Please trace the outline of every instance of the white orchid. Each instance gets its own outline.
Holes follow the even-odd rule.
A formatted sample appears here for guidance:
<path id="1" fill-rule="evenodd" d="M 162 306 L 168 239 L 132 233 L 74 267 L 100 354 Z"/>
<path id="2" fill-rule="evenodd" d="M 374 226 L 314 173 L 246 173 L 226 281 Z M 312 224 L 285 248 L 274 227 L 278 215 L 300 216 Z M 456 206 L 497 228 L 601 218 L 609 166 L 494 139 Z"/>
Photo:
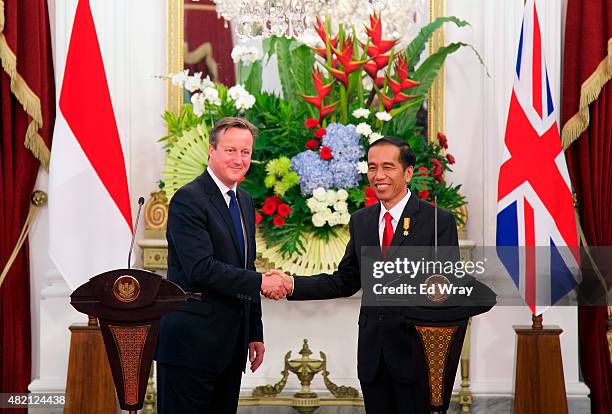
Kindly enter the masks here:
<path id="1" fill-rule="evenodd" d="M 243 95 L 236 99 L 235 104 L 236 108 L 240 110 L 241 109 L 250 109 L 255 103 L 255 98 L 254 96 L 247 93 L 246 95 Z"/>
<path id="2" fill-rule="evenodd" d="M 377 119 L 384 122 L 389 121 L 392 119 L 392 115 L 387 112 L 383 111 L 381 112 L 377 112 L 375 115 Z"/>
<path id="3" fill-rule="evenodd" d="M 197 93 L 193 95 L 192 94 L 191 100 L 193 111 L 195 115 L 199 117 L 200 116 L 204 113 L 204 109 L 205 99 L 202 93 Z"/>
<path id="4" fill-rule="evenodd" d="M 215 88 L 215 85 L 208 75 L 207 74 L 206 78 L 202 79 L 200 87 L 201 90 L 204 90 L 208 88 Z"/>
<path id="5" fill-rule="evenodd" d="M 370 112 L 368 109 L 362 108 L 361 108 L 354 110 L 352 113 L 353 117 L 358 118 L 366 118 L 369 116 Z"/>
<path id="6" fill-rule="evenodd" d="M 382 138 L 383 138 L 383 135 L 379 133 L 374 132 L 370 134 L 369 139 L 369 144 L 373 144 L 373 143 Z"/>
<path id="7" fill-rule="evenodd" d="M 201 76 L 202 76 L 202 72 L 198 72 L 191 76 L 188 76 L 184 84 L 184 88 L 188 90 L 190 92 L 194 92 L 200 89 L 202 81 Z"/>
<path id="8" fill-rule="evenodd" d="M 258 48 L 238 45 L 233 48 L 231 55 L 232 59 L 236 64 L 241 62 L 246 65 L 249 65 L 262 58 L 262 53 Z"/>
<path id="9" fill-rule="evenodd" d="M 205 101 L 211 104 L 216 106 L 220 106 L 221 105 L 221 101 L 219 97 L 219 93 L 217 89 L 213 87 L 208 87 L 204 89 L 203 88 L 202 94 L 204 97 Z"/>
<path id="10" fill-rule="evenodd" d="M 365 123 L 361 123 L 356 126 L 356 132 L 357 132 L 362 135 L 368 137 L 372 134 L 372 131 L 371 126 Z"/>
<path id="11" fill-rule="evenodd" d="M 366 174 L 368 170 L 368 165 L 367 161 L 359 161 L 357 166 L 360 174 Z"/>
<path id="12" fill-rule="evenodd" d="M 170 79 L 173 85 L 181 87 L 181 88 L 184 87 L 186 81 L 189 76 L 189 70 L 185 70 L 178 73 L 171 75 L 170 74 Z"/>

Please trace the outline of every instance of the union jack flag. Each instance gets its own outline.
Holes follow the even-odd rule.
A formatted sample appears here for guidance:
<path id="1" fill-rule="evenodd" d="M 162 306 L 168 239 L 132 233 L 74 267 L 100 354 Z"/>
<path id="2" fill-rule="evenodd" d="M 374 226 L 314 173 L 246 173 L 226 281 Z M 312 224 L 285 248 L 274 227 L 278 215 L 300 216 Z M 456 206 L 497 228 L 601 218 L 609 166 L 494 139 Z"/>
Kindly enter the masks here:
<path id="1" fill-rule="evenodd" d="M 541 313 L 564 296 L 579 283 L 579 261 L 577 233 L 570 180 L 562 147 L 546 64 L 540 27 L 535 0 L 527 0 L 525 7 L 519 40 L 513 89 L 510 101 L 498 181 L 498 207 L 496 240 L 498 255 L 534 315 Z"/>

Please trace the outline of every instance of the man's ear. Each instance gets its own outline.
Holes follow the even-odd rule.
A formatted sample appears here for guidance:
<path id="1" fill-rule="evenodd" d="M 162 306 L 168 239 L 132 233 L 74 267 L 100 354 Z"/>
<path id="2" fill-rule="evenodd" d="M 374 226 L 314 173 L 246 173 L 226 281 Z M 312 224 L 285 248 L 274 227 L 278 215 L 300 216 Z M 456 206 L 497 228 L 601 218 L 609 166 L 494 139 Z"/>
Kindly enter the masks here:
<path id="1" fill-rule="evenodd" d="M 411 180 L 413 176 L 414 172 L 414 167 L 412 166 L 408 166 L 404 172 L 406 183 L 409 183 Z"/>

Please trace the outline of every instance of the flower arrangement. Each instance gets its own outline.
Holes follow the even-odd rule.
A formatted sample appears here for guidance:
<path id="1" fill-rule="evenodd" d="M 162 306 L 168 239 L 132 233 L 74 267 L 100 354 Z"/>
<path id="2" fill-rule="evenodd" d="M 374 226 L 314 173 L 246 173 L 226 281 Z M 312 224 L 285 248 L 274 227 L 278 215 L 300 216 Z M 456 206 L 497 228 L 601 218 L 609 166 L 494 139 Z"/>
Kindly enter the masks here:
<path id="1" fill-rule="evenodd" d="M 340 25 L 335 36 L 331 35 L 329 19 L 317 19 L 316 31 L 324 47 L 309 47 L 293 39 L 273 37 L 263 41 L 263 56 L 256 51 L 237 46 L 231 54 L 238 65 L 238 84 L 230 88 L 184 72 L 171 77 L 172 82 L 185 88 L 190 94 L 191 103 L 185 105 L 180 114 L 166 113 L 164 117 L 169 126 L 169 135 L 163 138 L 170 150 L 164 179 L 169 196 L 190 178 L 177 167 L 196 142 L 206 142 L 208 128 L 223 116 L 244 116 L 260 129 L 255 145 L 251 169 L 240 185 L 252 195 L 257 209 L 258 249 L 266 259 L 288 271 L 304 274 L 333 270 L 341 258 L 348 238 L 347 226 L 351 214 L 358 209 L 378 202 L 367 182 L 367 147 L 386 134 L 405 138 L 418 156 L 410 188 L 419 197 L 449 209 L 461 224 L 463 219 L 458 210 L 466 202 L 459 192 L 460 186 L 445 182 L 445 174 L 455 162 L 455 157 L 445 152 L 448 147 L 446 136 L 440 132 L 436 143 L 424 139 L 423 127 L 417 123 L 417 114 L 444 59 L 463 45 L 452 44 L 442 48 L 416 65 L 428 39 L 443 22 L 451 22 L 463 27 L 466 23 L 451 17 L 441 18 L 424 27 L 419 34 L 405 49 L 395 51 L 398 40 L 383 39 L 382 22 L 378 15 L 372 15 L 365 42 L 356 36 L 355 27 L 347 30 Z M 261 59 L 276 55 L 283 97 L 261 91 Z M 192 179 L 196 176 L 198 162 L 191 160 Z M 201 171 L 207 162 L 200 160 Z"/>

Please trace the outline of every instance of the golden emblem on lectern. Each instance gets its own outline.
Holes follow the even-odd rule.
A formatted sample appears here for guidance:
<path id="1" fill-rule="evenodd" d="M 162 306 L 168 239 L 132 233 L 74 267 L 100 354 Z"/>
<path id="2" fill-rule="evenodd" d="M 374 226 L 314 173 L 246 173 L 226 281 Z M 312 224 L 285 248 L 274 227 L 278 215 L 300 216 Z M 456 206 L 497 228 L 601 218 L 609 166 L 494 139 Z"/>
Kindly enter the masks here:
<path id="1" fill-rule="evenodd" d="M 137 279 L 133 277 L 128 275 L 118 277 L 113 286 L 113 292 L 116 299 L 122 302 L 127 303 L 132 302 L 138 298 L 140 294 L 140 287 L 139 283 Z"/>
<path id="2" fill-rule="evenodd" d="M 427 292 L 427 297 L 430 301 L 438 303 L 444 302 L 449 298 L 449 294 L 445 291 L 444 286 L 448 286 L 450 283 L 449 279 L 442 275 L 436 274 L 428 277 L 425 281 Z"/>

